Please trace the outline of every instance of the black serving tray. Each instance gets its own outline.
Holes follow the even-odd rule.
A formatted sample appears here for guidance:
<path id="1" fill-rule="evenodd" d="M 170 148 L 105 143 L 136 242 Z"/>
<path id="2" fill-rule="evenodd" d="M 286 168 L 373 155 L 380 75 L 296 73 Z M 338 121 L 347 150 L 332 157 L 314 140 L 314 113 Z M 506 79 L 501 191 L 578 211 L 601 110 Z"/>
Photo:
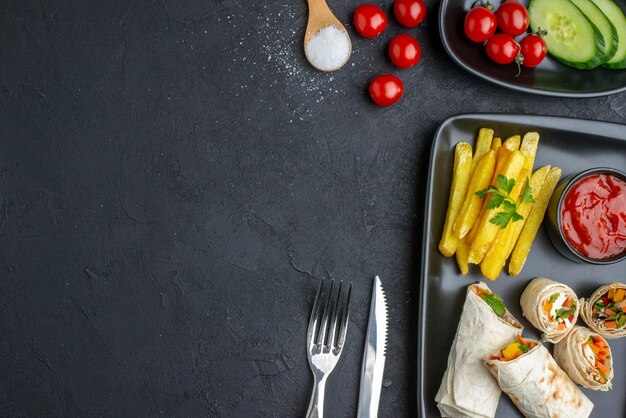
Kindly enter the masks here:
<path id="1" fill-rule="evenodd" d="M 491 82 L 507 88 L 528 93 L 552 96 L 584 98 L 607 95 L 626 90 L 626 70 L 608 70 L 601 67 L 589 70 L 580 70 L 565 66 L 549 55 L 539 66 L 533 69 L 523 68 L 520 75 L 516 77 L 518 69 L 515 65 L 500 65 L 492 62 L 485 53 L 483 45 L 471 41 L 464 35 L 463 24 L 467 12 L 476 0 L 442 0 L 440 5 L 439 22 L 439 30 L 444 47 L 453 60 L 463 68 L 471 73 Z M 626 12 L 626 0 L 616 0 L 617 4 Z M 491 0 L 492 4 L 496 7 L 502 2 Z M 529 0 L 519 1 L 528 7 Z"/>
<path id="2" fill-rule="evenodd" d="M 470 273 L 465 278 L 460 274 L 454 258 L 446 258 L 439 253 L 438 247 L 447 208 L 453 161 L 453 147 L 460 141 L 467 141 L 473 144 L 479 127 L 491 127 L 500 138 L 535 130 L 541 135 L 535 168 L 548 164 L 562 168 L 564 177 L 592 167 L 605 166 L 624 170 L 626 166 L 626 125 L 556 117 L 495 114 L 472 114 L 452 117 L 443 122 L 435 136 L 431 153 L 426 203 L 421 276 L 418 341 L 418 417 L 440 417 L 434 398 L 442 379 L 464 300 L 465 288 L 472 283 L 483 279 L 494 292 L 502 296 L 510 311 L 525 326 L 524 335 L 539 339 L 540 333 L 522 316 L 519 301 L 522 291 L 531 279 L 538 276 L 548 277 L 568 285 L 576 291 L 579 297 L 588 297 L 600 285 L 615 281 L 626 282 L 626 261 L 604 266 L 579 264 L 565 258 L 553 247 L 543 226 L 539 231 L 523 271 L 519 276 L 513 277 L 503 272 L 498 280 L 493 282 L 483 278 L 477 266 L 471 266 Z M 598 392 L 582 389 L 595 405 L 592 417 L 626 417 L 626 338 L 609 341 L 614 356 L 615 374 L 612 392 Z M 502 395 L 496 417 L 517 417 L 521 416 L 507 396 Z M 545 344 L 551 351 L 553 345 Z M 579 318 L 579 325 L 585 324 Z"/>

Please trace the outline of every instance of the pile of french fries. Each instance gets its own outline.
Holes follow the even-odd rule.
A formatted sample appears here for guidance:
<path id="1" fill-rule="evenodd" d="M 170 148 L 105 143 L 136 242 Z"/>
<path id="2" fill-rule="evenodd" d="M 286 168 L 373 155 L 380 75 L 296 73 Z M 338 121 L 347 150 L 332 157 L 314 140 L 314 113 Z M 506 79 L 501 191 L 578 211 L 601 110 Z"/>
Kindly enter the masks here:
<path id="1" fill-rule="evenodd" d="M 561 169 L 548 165 L 533 171 L 539 140 L 538 132 L 527 132 L 522 139 L 519 135 L 512 136 L 504 141 L 494 136 L 494 130 L 482 127 L 479 132 L 474 151 L 468 142 L 459 142 L 455 148 L 453 175 L 447 212 L 439 249 L 444 256 L 451 257 L 456 254 L 456 259 L 463 276 L 468 274 L 470 264 L 479 264 L 482 275 L 491 280 L 496 280 L 510 257 L 508 269 L 510 275 L 518 275 L 524 266 L 533 242 L 542 222 L 551 196 L 561 176 Z M 509 196 L 516 201 L 517 211 L 524 219 L 509 222 L 505 228 L 491 222 L 502 208 L 486 209 L 490 194 L 481 199 L 475 192 L 499 185 L 497 180 L 499 173 L 516 182 Z M 529 181 L 534 202 L 521 200 L 520 195 Z"/>

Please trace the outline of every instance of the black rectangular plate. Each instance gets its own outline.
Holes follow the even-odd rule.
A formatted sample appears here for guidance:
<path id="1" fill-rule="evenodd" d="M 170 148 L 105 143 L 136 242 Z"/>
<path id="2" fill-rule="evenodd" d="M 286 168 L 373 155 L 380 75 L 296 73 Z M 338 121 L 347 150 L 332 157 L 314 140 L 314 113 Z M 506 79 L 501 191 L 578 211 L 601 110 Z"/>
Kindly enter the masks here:
<path id="1" fill-rule="evenodd" d="M 522 315 L 519 301 L 522 291 L 531 279 L 538 276 L 547 277 L 571 286 L 579 297 L 587 297 L 600 285 L 615 281 L 626 281 L 626 261 L 606 266 L 578 264 L 563 257 L 552 245 L 543 227 L 538 233 L 522 273 L 514 278 L 503 272 L 496 282 L 483 279 L 476 265 L 465 278 L 459 272 L 455 258 L 445 258 L 438 252 L 438 246 L 446 213 L 451 179 L 455 143 L 467 141 L 473 144 L 479 127 L 488 127 L 495 130 L 496 135 L 504 139 L 511 135 L 534 130 L 539 131 L 540 139 L 535 167 L 551 164 L 562 168 L 564 177 L 592 167 L 606 166 L 624 170 L 626 166 L 626 126 L 617 124 L 556 117 L 491 114 L 459 115 L 448 119 L 439 127 L 432 145 L 426 203 L 420 295 L 418 343 L 418 415 L 422 417 L 440 417 L 434 399 L 442 379 L 464 300 L 464 290 L 470 283 L 484 280 L 493 291 L 501 295 L 511 312 L 524 326 L 524 335 L 539 338 L 540 334 Z M 597 392 L 582 389 L 595 405 L 592 417 L 626 417 L 626 339 L 608 340 L 613 352 L 615 369 L 614 390 L 607 392 Z M 496 417 L 517 417 L 521 416 L 507 396 L 502 395 Z M 546 344 L 551 351 L 553 344 Z"/>
<path id="2" fill-rule="evenodd" d="M 528 93 L 553 96 L 582 98 L 599 96 L 617 93 L 626 89 L 626 69 L 616 70 L 611 70 L 600 67 L 590 70 L 579 70 L 565 65 L 548 55 L 542 63 L 535 68 L 522 68 L 520 75 L 516 76 L 518 70 L 515 65 L 500 65 L 493 62 L 486 55 L 482 44 L 472 42 L 464 35 L 463 24 L 466 13 L 475 4 L 475 0 L 442 0 L 439 13 L 439 31 L 444 47 L 452 59 L 464 69 L 486 80 L 507 88 Z M 626 0 L 616 0 L 616 4 L 626 12 Z M 502 1 L 492 0 L 491 3 L 497 8 Z M 527 7 L 530 0 L 521 0 Z"/>

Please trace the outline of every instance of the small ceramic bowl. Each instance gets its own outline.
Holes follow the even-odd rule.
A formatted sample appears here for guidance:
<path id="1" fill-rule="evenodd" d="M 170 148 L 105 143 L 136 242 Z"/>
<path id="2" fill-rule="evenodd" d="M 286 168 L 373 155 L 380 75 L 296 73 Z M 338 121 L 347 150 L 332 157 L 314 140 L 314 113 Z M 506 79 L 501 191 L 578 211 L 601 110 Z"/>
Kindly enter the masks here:
<path id="1" fill-rule="evenodd" d="M 598 265 L 604 265 L 619 262 L 626 259 L 626 250 L 619 255 L 611 258 L 603 259 L 598 259 L 590 258 L 578 252 L 568 241 L 563 232 L 561 222 L 561 214 L 563 202 L 569 190 L 582 179 L 595 174 L 610 174 L 626 182 L 626 173 L 620 171 L 612 168 L 602 167 L 586 170 L 576 175 L 568 177 L 562 180 L 556 188 L 550 200 L 546 215 L 546 223 L 548 234 L 553 244 L 560 253 L 570 260 L 580 263 L 586 263 Z"/>

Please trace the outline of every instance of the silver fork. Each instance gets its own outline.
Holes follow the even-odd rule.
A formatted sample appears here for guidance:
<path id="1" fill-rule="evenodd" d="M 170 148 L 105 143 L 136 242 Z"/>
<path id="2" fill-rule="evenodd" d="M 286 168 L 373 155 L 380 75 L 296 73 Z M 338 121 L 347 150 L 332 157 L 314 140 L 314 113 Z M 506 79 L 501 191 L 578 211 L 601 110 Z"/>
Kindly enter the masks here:
<path id="1" fill-rule="evenodd" d="M 347 297 L 343 288 L 343 281 L 340 282 L 336 297 L 334 293 L 335 281 L 331 280 L 330 289 L 325 295 L 323 291 L 324 281 L 322 279 L 313 307 L 309 323 L 307 337 L 307 356 L 314 378 L 314 386 L 306 418 L 323 418 L 324 394 L 327 379 L 337 363 L 345 344 L 349 314 L 349 309 L 352 287 L 352 282 L 347 291 Z"/>

